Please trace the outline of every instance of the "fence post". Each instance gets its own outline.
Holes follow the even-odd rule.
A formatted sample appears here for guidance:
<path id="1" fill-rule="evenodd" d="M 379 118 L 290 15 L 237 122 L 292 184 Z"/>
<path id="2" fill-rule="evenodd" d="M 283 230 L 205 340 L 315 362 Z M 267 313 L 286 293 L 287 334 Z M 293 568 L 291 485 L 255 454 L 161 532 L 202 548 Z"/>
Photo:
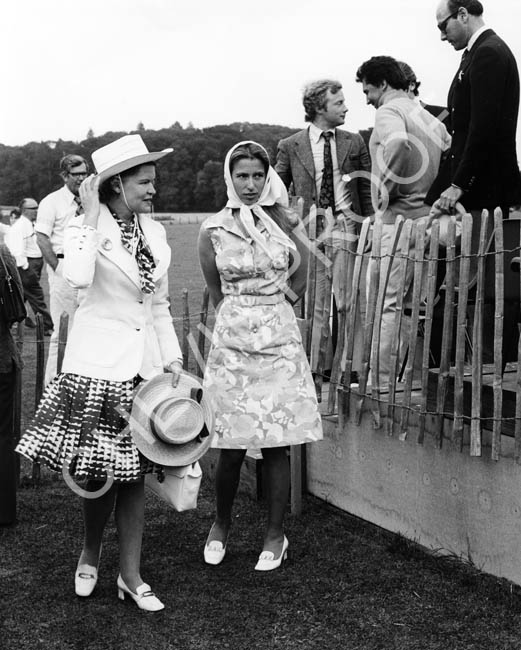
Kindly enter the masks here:
<path id="1" fill-rule="evenodd" d="M 520 335 L 518 345 L 518 353 L 517 368 L 515 389 L 516 391 L 515 420 L 515 459 L 517 464 L 521 464 L 521 337 Z M 519 282 L 518 287 L 521 297 L 521 272 L 519 272 Z M 521 243 L 521 219 L 519 222 L 519 240 Z"/>
<path id="2" fill-rule="evenodd" d="M 452 438 L 461 450 L 463 446 L 464 412 L 464 373 L 465 351 L 466 325 L 468 309 L 469 281 L 472 225 L 472 216 L 466 213 L 462 218 L 461 256 L 458 289 L 456 343 L 455 369 L 454 376 L 454 396 L 453 407 L 454 413 Z"/>
<path id="3" fill-rule="evenodd" d="M 493 430 L 491 456 L 492 460 L 499 460 L 501 449 L 502 407 L 503 396 L 502 385 L 502 350 L 504 307 L 504 249 L 503 226 L 503 216 L 500 208 L 496 208 L 494 212 L 495 240 L 495 297 L 494 342 L 494 364 L 493 397 L 494 404 L 493 411 Z"/>
<path id="4" fill-rule="evenodd" d="M 404 380 L 404 387 L 400 423 L 400 432 L 399 437 L 402 441 L 406 439 L 408 431 L 411 400 L 415 357 L 418 335 L 420 305 L 422 297 L 422 285 L 425 251 L 426 223 L 422 220 L 416 224 L 414 269 L 414 273 L 410 328 L 409 334 L 408 351 Z"/>
<path id="5" fill-rule="evenodd" d="M 452 340 L 455 285 L 455 252 L 456 248 L 455 243 L 456 232 L 455 221 L 452 220 L 448 225 L 447 236 L 446 259 L 445 292 L 445 300 L 443 317 L 442 346 L 436 398 L 436 413 L 437 421 L 436 434 L 438 444 L 441 448 L 443 436 L 444 418 L 445 404 L 448 386 L 450 370 L 450 360 Z"/>
<path id="6" fill-rule="evenodd" d="M 57 363 L 57 373 L 60 373 L 62 367 L 66 344 L 67 343 L 68 331 L 69 315 L 65 312 L 63 312 L 60 317 L 59 330 L 58 346 Z"/>
<path id="7" fill-rule="evenodd" d="M 481 218 L 480 239 L 477 264 L 477 279 L 472 342 L 473 346 L 472 359 L 472 394 L 471 417 L 470 456 L 481 456 L 482 432 L 481 420 L 483 359 L 483 310 L 484 300 L 485 266 L 489 214 L 487 210 L 483 210 Z"/>
<path id="8" fill-rule="evenodd" d="M 376 285 L 376 290 L 377 296 L 373 318 L 373 336 L 370 361 L 372 369 L 371 372 L 372 379 L 371 394 L 372 400 L 371 404 L 375 429 L 381 428 L 380 397 L 380 379 L 379 375 L 381 328 L 382 316 L 384 312 L 384 304 L 387 287 L 392 268 L 400 242 L 404 225 L 404 219 L 402 215 L 398 215 L 395 221 L 391 246 L 385 254 L 386 260 L 382 266 L 381 243 L 382 230 L 380 230 L 380 246 L 378 252 L 380 260 Z M 382 227 L 381 219 L 378 219 Z M 407 228 L 411 227 L 409 222 Z M 408 235 L 410 238 L 410 229 Z"/>
<path id="9" fill-rule="evenodd" d="M 44 365 L 45 354 L 44 339 L 44 325 L 42 316 L 39 312 L 35 317 L 36 327 L 36 371 L 35 394 L 35 411 L 37 409 L 43 393 L 44 375 L 45 366 Z M 36 460 L 32 466 L 32 483 L 34 487 L 40 483 L 41 473 L 40 465 Z"/>
<path id="10" fill-rule="evenodd" d="M 21 431 L 22 390 L 22 369 L 17 367 L 15 377 L 15 389 L 13 413 L 13 433 L 15 445 L 19 442 Z M 16 324 L 16 344 L 20 357 L 23 355 L 24 332 L 24 325 L 23 321 Z M 20 480 L 20 458 L 19 454 L 16 454 L 16 464 L 17 484 Z"/>
<path id="11" fill-rule="evenodd" d="M 388 385 L 387 434 L 391 436 L 394 431 L 394 416 L 396 403 L 396 382 L 398 375 L 398 365 L 401 360 L 400 355 L 403 337 L 401 333 L 404 313 L 404 300 L 408 291 L 407 282 L 409 265 L 413 263 L 410 259 L 411 241 L 413 234 L 414 221 L 408 219 L 403 225 L 400 240 L 400 253 L 389 260 L 389 267 L 388 278 L 393 264 L 399 260 L 398 285 L 393 333 L 391 339 Z M 381 305 L 383 311 L 386 290 L 384 287 L 381 299 Z M 379 389 L 379 377 L 374 377 L 373 386 L 375 381 Z M 379 345 L 377 351 L 380 360 Z M 379 338 L 380 336 L 380 327 L 378 326 Z M 376 321 L 381 322 L 381 316 Z M 410 357 L 410 347 L 408 357 Z"/>
<path id="12" fill-rule="evenodd" d="M 369 370 L 371 359 L 372 338 L 373 334 L 375 313 L 378 296 L 378 289 L 380 280 L 381 254 L 382 220 L 379 218 L 374 221 L 372 246 L 370 259 L 369 274 L 368 299 L 366 309 L 366 318 L 363 330 L 363 347 L 361 365 L 361 369 L 359 375 L 359 385 L 358 398 L 355 405 L 355 421 L 357 425 L 361 424 L 362 412 L 365 401 Z"/>
<path id="13" fill-rule="evenodd" d="M 316 265 L 317 261 L 316 248 L 316 208 L 312 204 L 309 214 L 309 229 L 310 251 L 308 267 L 307 288 L 305 297 L 306 319 L 308 323 L 305 345 L 306 354 L 310 357 L 314 316 L 314 310 L 316 286 Z"/>
<path id="14" fill-rule="evenodd" d="M 327 233 L 327 225 L 325 227 L 323 243 L 324 247 L 324 268 L 322 272 L 325 276 L 321 290 L 324 294 L 320 297 L 323 302 L 322 312 L 320 321 L 321 325 L 317 363 L 316 366 L 315 385 L 318 401 L 321 402 L 326 357 L 330 340 L 330 322 L 332 290 L 332 266 L 327 267 L 327 261 L 330 261 L 332 254 L 332 240 L 331 235 Z M 331 208 L 325 210 L 319 209 L 317 214 L 321 215 L 326 224 L 330 223 L 333 219 Z M 318 293 L 315 290 L 315 301 Z"/>
<path id="15" fill-rule="evenodd" d="M 352 304 L 347 307 L 346 321 L 347 331 L 342 334 L 346 337 L 345 348 L 345 354 L 346 358 L 343 382 L 338 391 L 338 418 L 339 428 L 343 427 L 350 413 L 350 380 L 353 363 L 353 356 L 356 321 L 361 301 L 359 295 L 362 272 L 365 250 L 371 226 L 370 220 L 367 219 L 363 222 L 354 261 L 352 276 Z M 365 291 L 365 281 L 363 285 Z M 360 318 L 362 317 L 360 310 Z M 361 326 L 363 330 L 363 322 Z"/>
<path id="16" fill-rule="evenodd" d="M 426 303 L 423 354 L 422 361 L 421 396 L 421 400 L 419 422 L 419 432 L 417 440 L 418 444 L 423 444 L 425 435 L 426 417 L 428 405 L 429 369 L 431 336 L 432 332 L 434 308 L 437 299 L 436 294 L 436 286 L 438 265 L 439 247 L 439 220 L 434 220 L 431 230 L 431 236 L 429 252 L 428 273 Z"/>
<path id="17" fill-rule="evenodd" d="M 198 360 L 196 373 L 198 377 L 203 377 L 204 371 L 204 366 L 205 346 L 207 327 L 206 328 L 208 314 L 209 298 L 209 294 L 207 286 L 205 286 L 203 294 L 200 316 L 200 323 L 198 339 Z"/>
<path id="18" fill-rule="evenodd" d="M 182 292 L 183 315 L 182 342 L 183 368 L 186 372 L 188 369 L 189 346 L 190 324 L 190 319 L 188 297 L 188 289 L 184 288 Z"/>

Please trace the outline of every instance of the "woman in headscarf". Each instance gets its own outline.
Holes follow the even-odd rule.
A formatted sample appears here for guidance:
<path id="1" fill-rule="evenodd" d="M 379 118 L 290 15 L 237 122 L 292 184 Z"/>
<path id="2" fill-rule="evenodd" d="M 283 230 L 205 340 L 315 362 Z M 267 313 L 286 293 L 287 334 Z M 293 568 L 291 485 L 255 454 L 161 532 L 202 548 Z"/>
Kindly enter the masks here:
<path id="1" fill-rule="evenodd" d="M 234 146 L 227 154 L 224 169 L 228 200 L 225 208 L 202 224 L 199 239 L 199 259 L 212 302 L 216 309 L 216 320 L 204 378 L 204 386 L 215 410 L 216 424 L 213 445 L 221 450 L 216 475 L 216 516 L 204 549 L 205 562 L 218 565 L 225 556 L 234 498 L 238 487 L 241 466 L 247 449 L 261 449 L 268 493 L 268 517 L 262 552 L 254 569 L 264 571 L 277 568 L 287 555 L 288 541 L 284 533 L 283 522 L 288 499 L 290 479 L 287 446 L 313 442 L 323 437 L 315 390 L 292 304 L 304 294 L 307 274 L 308 242 L 303 225 L 288 208 L 288 197 L 282 181 L 270 165 L 267 151 L 256 142 L 246 141 Z"/>
<path id="2" fill-rule="evenodd" d="M 91 594 L 97 582 L 103 530 L 114 508 L 120 554 L 120 573 L 117 579 L 119 599 L 129 595 L 142 610 L 157 611 L 165 607 L 140 576 L 140 559 L 144 517 L 144 474 L 153 470 L 153 465 L 139 453 L 129 433 L 127 422 L 131 409 L 134 389 L 142 379 L 148 379 L 166 370 L 172 373 L 172 384 L 177 384 L 182 367 L 182 355 L 169 310 L 167 271 L 171 255 L 163 226 L 150 218 L 156 178 L 155 162 L 172 149 L 150 153 L 139 135 L 128 135 L 96 151 L 91 155 L 98 174 L 85 179 L 79 190 L 84 213 L 72 218 L 65 232 L 63 273 L 69 284 L 78 289 L 78 305 L 69 334 L 61 372 L 47 387 L 34 421 L 18 445 L 18 451 L 32 460 L 47 464 L 52 469 L 63 472 L 66 482 L 84 498 L 84 542 L 75 575 L 75 594 L 85 597 Z M 87 481 L 85 491 L 74 481 Z"/>

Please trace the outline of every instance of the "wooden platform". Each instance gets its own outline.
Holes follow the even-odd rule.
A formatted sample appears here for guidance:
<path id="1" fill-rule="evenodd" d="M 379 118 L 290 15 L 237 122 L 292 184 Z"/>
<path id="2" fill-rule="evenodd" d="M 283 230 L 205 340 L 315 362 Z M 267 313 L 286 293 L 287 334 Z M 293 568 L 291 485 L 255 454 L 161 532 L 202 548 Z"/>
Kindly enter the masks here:
<path id="1" fill-rule="evenodd" d="M 503 376 L 503 392 L 502 415 L 504 419 L 502 430 L 504 435 L 514 437 L 514 424 L 516 397 L 516 370 L 507 370 Z M 492 384 L 494 378 L 493 369 L 485 367 L 482 377 L 482 402 L 481 415 L 483 428 L 492 430 L 494 402 Z M 428 399 L 428 411 L 436 411 L 436 393 L 438 382 L 438 369 L 434 369 L 429 372 Z M 469 370 L 469 375 L 464 377 L 464 395 L 463 412 L 466 419 L 470 418 L 471 413 L 472 383 Z M 454 407 L 454 373 L 452 370 L 448 382 L 447 395 L 444 412 L 451 413 Z"/>

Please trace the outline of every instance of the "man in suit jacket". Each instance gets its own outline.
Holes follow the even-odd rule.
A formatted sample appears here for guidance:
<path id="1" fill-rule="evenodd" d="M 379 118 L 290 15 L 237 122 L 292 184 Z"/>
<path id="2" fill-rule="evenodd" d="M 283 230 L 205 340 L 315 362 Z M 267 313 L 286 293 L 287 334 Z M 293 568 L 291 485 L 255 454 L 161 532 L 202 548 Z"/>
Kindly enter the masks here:
<path id="1" fill-rule="evenodd" d="M 441 209 L 452 209 L 459 200 L 467 210 L 480 210 L 499 206 L 507 209 L 521 201 L 521 181 L 516 152 L 516 133 L 520 90 L 518 69 L 514 56 L 504 41 L 485 25 L 482 17 L 483 7 L 479 0 L 442 0 L 437 11 L 437 19 L 442 41 L 447 41 L 458 51 L 463 50 L 462 62 L 449 90 L 448 101 L 453 137 L 447 168 L 439 176 L 428 195 L 429 200 L 439 199 Z"/>
<path id="2" fill-rule="evenodd" d="M 453 136 L 450 153 L 427 197 L 427 202 L 431 203 L 437 200 L 442 209 L 452 211 L 459 200 L 473 216 L 472 252 L 478 252 L 481 215 L 483 208 L 491 211 L 490 232 L 492 228 L 493 211 L 497 206 L 502 208 L 504 217 L 508 219 L 510 207 L 521 202 L 521 177 L 517 161 L 516 146 L 516 133 L 520 94 L 519 74 L 514 56 L 504 41 L 485 25 L 482 17 L 483 7 L 479 0 L 442 0 L 438 6 L 436 17 L 442 41 L 447 41 L 458 51 L 463 50 L 462 60 L 449 90 L 448 101 Z M 493 316 L 485 313 L 484 332 L 493 331 Z M 505 353 L 513 347 L 517 359 L 517 345 L 507 342 L 509 335 L 504 334 Z M 476 272 L 476 259 L 471 258 L 471 278 Z M 505 315 L 505 326 L 516 320 Z M 491 361 L 493 357 L 485 356 L 484 361 Z"/>
<path id="3" fill-rule="evenodd" d="M 332 264 L 333 292 L 338 310 L 344 309 L 351 303 L 351 286 L 345 293 L 345 304 L 339 302 L 342 293 L 340 289 L 341 283 L 346 281 L 340 270 L 341 257 L 338 253 L 342 247 L 356 250 L 356 241 L 360 223 L 364 217 L 372 215 L 371 191 L 369 178 L 370 162 L 367 149 L 361 136 L 336 128 L 344 124 L 347 110 L 341 84 L 337 81 L 326 79 L 312 82 L 305 87 L 303 97 L 306 121 L 310 123 L 308 127 L 291 136 L 280 141 L 275 169 L 287 187 L 293 186 L 293 194 L 304 199 L 304 219 L 306 220 L 312 203 L 319 207 L 325 165 L 324 160 L 325 137 L 322 133 L 332 133 L 329 140 L 333 167 L 333 188 L 334 200 L 331 206 L 333 221 L 328 225 L 319 217 L 317 221 L 317 237 L 327 228 L 332 238 L 333 249 L 329 253 Z M 326 276 L 326 266 L 317 258 L 317 279 L 311 350 L 311 368 L 316 372 L 324 306 L 324 287 Z M 330 368 L 332 347 L 330 345 L 325 364 L 326 368 Z"/>

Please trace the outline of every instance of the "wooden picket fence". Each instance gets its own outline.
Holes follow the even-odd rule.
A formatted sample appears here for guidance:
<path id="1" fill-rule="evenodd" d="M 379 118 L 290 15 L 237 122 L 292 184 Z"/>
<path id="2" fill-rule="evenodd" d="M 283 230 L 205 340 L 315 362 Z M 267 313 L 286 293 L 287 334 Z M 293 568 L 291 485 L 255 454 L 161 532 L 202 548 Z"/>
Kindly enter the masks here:
<path id="1" fill-rule="evenodd" d="M 482 435 L 485 428 L 492 431 L 491 458 L 499 460 L 501 452 L 501 434 L 515 436 L 515 460 L 521 464 L 521 346 L 517 351 L 515 367 L 503 372 L 502 347 L 505 288 L 508 302 L 517 304 L 516 316 L 518 320 L 521 291 L 519 268 L 521 220 L 503 220 L 502 210 L 496 209 L 494 216 L 483 210 L 478 252 L 471 254 L 472 215 L 462 215 L 457 231 L 455 218 L 451 218 L 441 252 L 438 221 L 434 220 L 428 238 L 425 220 L 414 221 L 397 218 L 394 228 L 391 258 L 399 260 L 401 284 L 397 300 L 389 382 L 383 386 L 378 383 L 378 373 L 370 371 L 378 368 L 380 332 L 384 292 L 379 292 L 382 259 L 380 253 L 382 225 L 377 219 L 374 226 L 371 251 L 366 251 L 371 224 L 363 222 L 356 253 L 347 246 L 343 249 L 346 282 L 352 284 L 354 298 L 346 313 L 339 314 L 339 336 L 333 361 L 326 414 L 337 415 L 340 432 L 351 421 L 359 425 L 363 409 L 371 409 L 375 428 L 384 427 L 389 435 L 407 436 L 410 415 L 414 412 L 419 416 L 418 444 L 424 442 L 427 416 L 436 418 L 437 442 L 440 446 L 447 435 L 463 449 L 464 431 L 470 435 L 469 451 L 473 457 L 483 453 Z M 441 294 L 443 308 L 441 350 L 438 368 L 431 368 L 431 345 L 435 309 Z M 355 332 L 357 327 L 362 329 L 363 341 L 359 364 L 359 385 L 351 386 L 349 379 L 353 365 Z M 405 317 L 410 319 L 406 361 L 399 358 L 400 334 Z M 483 335 L 493 337 L 494 361 L 492 365 L 483 364 Z M 492 302 L 494 306 L 494 332 L 483 332 L 484 308 Z M 414 265 L 413 285 L 407 293 L 405 284 L 407 265 Z M 329 304 L 327 299 L 322 323 L 328 326 Z M 438 277 L 438 266 L 443 263 L 445 267 L 442 286 Z M 366 298 L 365 313 L 360 317 L 359 302 Z M 315 215 L 310 214 L 310 233 L 314 232 Z M 313 255 L 308 278 L 314 281 Z M 470 271 L 472 257 L 477 270 L 473 278 Z M 469 309 L 474 313 L 473 321 L 469 320 Z M 488 225 L 493 218 L 493 235 Z M 326 251 L 331 249 L 331 243 L 326 240 Z M 452 423 L 448 434 L 446 420 Z M 395 411 L 399 413 L 399 422 L 395 421 Z M 412 255 L 407 252 L 413 241 Z M 319 381 L 317 387 L 321 398 L 321 387 Z"/>
<path id="2" fill-rule="evenodd" d="M 380 251 L 382 225 L 377 219 L 373 229 L 367 220 L 362 225 L 356 250 L 347 245 L 340 250 L 342 276 L 352 287 L 352 304 L 338 313 L 338 335 L 329 384 L 322 375 L 331 316 L 331 277 L 326 287 L 321 342 L 315 383 L 323 414 L 337 419 L 340 432 L 350 422 L 360 423 L 363 410 L 371 409 L 375 428 L 385 428 L 387 434 L 406 439 L 410 415 L 414 412 L 419 419 L 418 443 L 424 443 L 427 417 L 436 419 L 436 442 L 441 446 L 447 435 L 464 449 L 464 440 L 470 439 L 468 446 L 472 457 L 483 454 L 482 436 L 484 428 L 492 431 L 491 457 L 498 461 L 501 455 L 501 435 L 515 436 L 515 460 L 521 464 L 521 347 L 517 355 L 517 364 L 503 372 L 502 355 L 502 331 L 506 277 L 510 300 L 514 283 L 514 298 L 518 303 L 521 292 L 521 276 L 518 271 L 521 230 L 521 220 L 508 220 L 508 241 L 504 242 L 505 223 L 501 211 L 497 209 L 493 216 L 483 211 L 479 251 L 475 255 L 477 270 L 474 280 L 470 275 L 472 216 L 463 215 L 458 234 L 455 219 L 450 220 L 444 248 L 440 246 L 439 223 L 435 220 L 427 238 L 425 223 L 396 219 L 391 257 L 399 259 L 402 285 L 398 298 L 391 357 L 393 361 L 388 385 L 380 386 L 373 371 L 378 365 L 380 329 L 384 294 L 379 292 L 382 262 Z M 202 377 L 205 357 L 209 346 L 208 313 L 208 291 L 204 290 L 201 307 L 197 314 L 190 314 L 188 289 L 182 293 L 181 340 L 184 368 Z M 332 253 L 332 241 L 316 237 L 317 210 L 312 208 L 306 222 L 311 244 L 307 294 L 297 309 L 305 349 L 310 352 L 316 286 L 317 258 L 323 251 L 326 257 Z M 485 304 L 492 299 L 494 306 L 494 364 L 487 366 L 483 362 L 483 316 Z M 302 488 L 302 448 L 291 447 L 292 512 L 299 513 Z M 42 319 L 38 316 L 36 332 L 36 372 L 35 409 L 43 392 L 45 342 Z M 431 345 L 435 310 L 443 293 L 441 352 L 438 368 L 431 367 Z M 399 357 L 400 333 L 404 318 L 409 318 L 411 324 L 406 345 L 409 352 L 405 361 Z M 355 333 L 361 328 L 363 344 L 358 352 L 359 385 L 351 385 L 350 376 L 355 364 Z M 17 381 L 15 428 L 19 433 L 21 421 L 21 377 Z M 67 320 L 63 316 L 60 324 L 59 365 L 66 344 Z M 404 290 L 407 265 L 413 265 L 414 277 L 410 291 Z M 24 345 L 24 325 L 17 326 L 17 344 L 21 351 Z M 446 265 L 441 288 L 438 277 L 440 264 Z M 471 332 L 468 318 L 469 306 L 475 311 Z M 487 238 L 489 219 L 494 221 L 493 237 Z M 34 466 L 33 481 L 39 481 L 39 466 Z M 413 254 L 407 252 L 413 241 Z M 296 206 L 302 212 L 301 200 Z M 368 247 L 372 229 L 372 245 Z M 398 241 L 406 243 L 398 249 Z M 469 354 L 469 339 L 473 348 Z"/>

